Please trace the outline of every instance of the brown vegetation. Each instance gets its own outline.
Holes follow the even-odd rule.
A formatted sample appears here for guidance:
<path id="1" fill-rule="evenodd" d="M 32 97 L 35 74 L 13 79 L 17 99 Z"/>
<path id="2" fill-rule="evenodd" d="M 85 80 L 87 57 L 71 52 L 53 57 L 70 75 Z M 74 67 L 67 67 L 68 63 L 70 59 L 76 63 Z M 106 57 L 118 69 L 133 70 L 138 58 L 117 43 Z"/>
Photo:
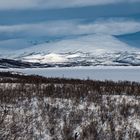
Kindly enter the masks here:
<path id="1" fill-rule="evenodd" d="M 47 139 L 56 140 L 74 140 L 76 131 L 79 131 L 79 136 L 75 138 L 78 140 L 115 140 L 126 139 L 126 137 L 131 140 L 139 140 L 140 132 L 133 126 L 133 119 L 129 123 L 128 119 L 136 117 L 139 120 L 140 112 L 140 83 L 124 81 L 115 82 L 111 81 L 99 81 L 71 79 L 46 78 L 38 76 L 29 76 L 16 74 L 12 74 L 9 72 L 1 72 L 0 75 L 0 140 L 43 140 Z M 81 109 L 79 106 L 82 105 Z"/>

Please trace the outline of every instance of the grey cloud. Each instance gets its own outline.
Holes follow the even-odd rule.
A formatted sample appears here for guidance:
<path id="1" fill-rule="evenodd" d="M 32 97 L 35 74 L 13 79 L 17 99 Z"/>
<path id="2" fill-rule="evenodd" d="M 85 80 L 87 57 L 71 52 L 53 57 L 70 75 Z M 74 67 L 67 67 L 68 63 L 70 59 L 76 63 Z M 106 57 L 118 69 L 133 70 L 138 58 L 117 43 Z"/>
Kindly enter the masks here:
<path id="1" fill-rule="evenodd" d="M 31 24 L 13 25 L 6 26 L 0 25 L 0 33 L 9 34 L 13 34 L 13 36 L 36 36 L 63 36 L 87 34 L 92 34 L 96 33 L 97 34 L 116 35 L 121 35 L 129 33 L 132 33 L 140 31 L 140 22 L 131 20 L 133 21 L 131 21 L 122 19 L 111 19 L 107 20 L 100 20 L 93 22 L 89 24 L 87 23 L 83 23 L 79 21 L 70 21 L 72 20 L 64 21 L 58 21 L 43 23 Z"/>

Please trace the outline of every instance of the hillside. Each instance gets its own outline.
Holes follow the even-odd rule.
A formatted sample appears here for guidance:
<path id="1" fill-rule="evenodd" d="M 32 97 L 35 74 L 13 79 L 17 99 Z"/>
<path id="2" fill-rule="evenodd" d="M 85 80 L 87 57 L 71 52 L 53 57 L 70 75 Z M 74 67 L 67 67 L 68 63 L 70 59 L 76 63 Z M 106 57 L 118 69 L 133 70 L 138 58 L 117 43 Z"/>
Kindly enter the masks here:
<path id="1" fill-rule="evenodd" d="M 0 77 L 0 123 L 0 139 L 5 140 L 9 139 L 24 140 L 38 139 L 43 140 L 86 140 L 92 140 L 90 139 L 101 140 L 103 139 L 108 140 L 121 140 L 119 139 L 126 140 L 139 140 L 140 134 L 140 112 L 139 108 L 140 102 L 140 85 L 139 83 L 124 81 L 125 82 L 100 81 L 82 80 L 64 79 L 60 79 L 54 78 L 54 79 L 37 76 L 33 76 L 24 75 L 21 73 L 0 72 Z"/>
<path id="2" fill-rule="evenodd" d="M 31 41 L 28 45 L 31 43 L 33 46 L 28 47 L 23 49 L 20 49 L 12 51 L 2 52 L 0 55 L 1 65 L 0 67 L 11 68 L 17 68 L 46 67 L 63 67 L 84 66 L 99 66 L 97 65 L 104 66 L 140 66 L 140 59 L 139 55 L 140 53 L 140 49 L 138 48 L 132 47 L 125 43 L 119 40 L 115 37 L 108 35 L 95 34 L 93 35 L 84 35 L 79 37 L 60 39 L 62 40 L 54 40 L 49 42 L 49 41 L 44 43 L 42 42 L 36 42 L 36 44 L 35 44 Z M 19 39 L 17 42 L 15 41 L 17 43 L 18 43 Z M 22 47 L 23 43 L 21 46 Z M 10 62 L 12 61 L 13 63 Z"/>

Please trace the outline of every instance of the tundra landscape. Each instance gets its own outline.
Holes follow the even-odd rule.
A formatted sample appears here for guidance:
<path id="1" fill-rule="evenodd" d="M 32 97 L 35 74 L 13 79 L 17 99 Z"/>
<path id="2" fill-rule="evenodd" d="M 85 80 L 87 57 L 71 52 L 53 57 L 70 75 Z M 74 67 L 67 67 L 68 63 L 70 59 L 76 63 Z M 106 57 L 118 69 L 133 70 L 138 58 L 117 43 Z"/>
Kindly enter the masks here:
<path id="1" fill-rule="evenodd" d="M 140 0 L 0 0 L 0 140 L 140 140 Z"/>
<path id="2" fill-rule="evenodd" d="M 21 73 L 1 72 L 0 77 L 0 139 L 5 140 L 9 139 L 12 140 L 81 140 L 103 140 L 101 139 L 111 140 L 113 139 L 118 140 L 122 139 L 139 140 L 140 136 L 140 90 L 140 83 L 135 82 L 121 81 L 117 82 L 109 81 L 104 81 L 83 80 L 73 79 L 51 78 L 47 78 L 39 76 L 31 75 L 22 75 Z"/>

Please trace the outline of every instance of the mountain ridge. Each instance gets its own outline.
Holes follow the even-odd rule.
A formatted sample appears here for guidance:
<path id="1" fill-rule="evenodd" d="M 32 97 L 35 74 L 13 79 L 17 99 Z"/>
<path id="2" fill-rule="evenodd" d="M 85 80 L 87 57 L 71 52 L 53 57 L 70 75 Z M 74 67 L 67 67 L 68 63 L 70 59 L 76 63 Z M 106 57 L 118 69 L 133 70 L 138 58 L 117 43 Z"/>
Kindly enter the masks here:
<path id="1" fill-rule="evenodd" d="M 68 38 L 60 40 L 44 42 L 40 44 L 36 44 L 28 48 L 16 50 L 2 54 L 0 55 L 1 61 L 1 65 L 12 67 L 26 68 L 37 67 L 63 67 L 84 66 L 96 66 L 100 65 L 105 66 L 139 66 L 140 64 L 140 49 L 138 48 L 132 47 L 125 43 L 110 35 L 107 35 L 95 34 L 93 35 L 88 35 L 82 36 L 75 38 Z M 11 65 L 11 60 L 13 63 L 13 65 Z M 4 61 L 7 60 L 6 62 Z"/>

